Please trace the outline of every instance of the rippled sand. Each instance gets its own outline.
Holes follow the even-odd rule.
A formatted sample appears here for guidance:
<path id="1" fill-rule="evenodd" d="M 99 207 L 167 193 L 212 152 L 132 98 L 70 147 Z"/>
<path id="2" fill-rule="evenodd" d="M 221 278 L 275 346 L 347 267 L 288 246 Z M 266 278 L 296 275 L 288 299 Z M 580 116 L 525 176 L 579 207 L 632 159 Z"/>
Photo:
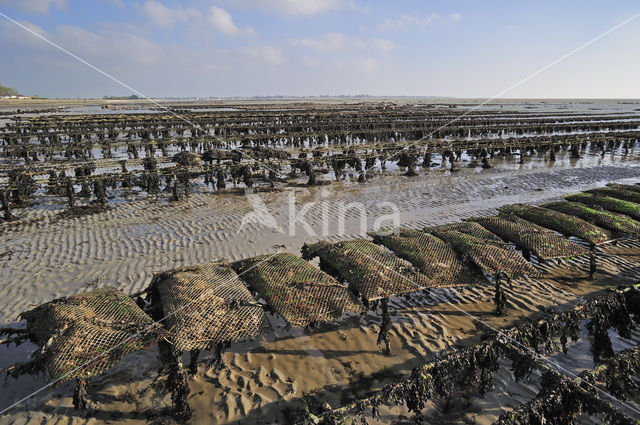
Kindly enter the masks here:
<path id="1" fill-rule="evenodd" d="M 311 235 L 299 224 L 293 236 L 288 233 L 289 191 L 259 194 L 284 232 L 249 222 L 239 231 L 243 216 L 253 210 L 246 197 L 235 195 L 196 194 L 180 202 L 168 202 L 164 199 L 130 201 L 102 214 L 58 221 L 55 209 L 28 211 L 18 224 L 0 225 L 0 319 L 6 324 L 13 322 L 21 311 L 49 300 L 109 284 L 131 294 L 144 289 L 155 272 L 223 257 L 232 260 L 273 252 L 282 248 L 298 253 L 302 244 L 320 239 L 336 240 L 354 237 L 371 228 L 376 217 L 390 213 L 388 202 L 399 208 L 402 225 L 418 228 L 491 213 L 501 205 L 518 202 L 541 202 L 613 181 L 640 182 L 636 152 L 627 155 L 587 156 L 579 160 L 560 159 L 552 166 L 539 157 L 528 158 L 523 166 L 512 158 L 494 159 L 493 170 L 465 169 L 453 174 L 437 167 L 412 178 L 391 175 L 379 176 L 363 184 L 338 183 L 311 189 L 296 189 L 297 211 L 307 202 L 326 202 L 330 220 L 329 234 L 322 235 L 322 203 L 312 207 L 304 217 L 316 234 Z M 586 280 L 588 264 L 583 258 L 559 265 L 553 262 L 540 266 L 547 272 L 542 279 L 522 279 L 507 291 L 510 309 L 507 318 L 493 317 L 493 287 L 435 291 L 430 294 L 391 299 L 392 322 L 391 343 L 394 356 L 384 357 L 376 346 L 379 318 L 375 312 L 327 325 L 310 336 L 275 319 L 276 333 L 232 346 L 224 355 L 229 368 L 215 375 L 202 364 L 198 373 L 191 381 L 194 423 L 282 423 L 283 408 L 299 406 L 301 396 L 312 393 L 336 407 L 383 385 L 395 374 L 406 374 L 414 366 L 456 346 L 478 342 L 477 319 L 499 327 L 538 313 L 541 308 L 574 303 L 584 295 L 640 279 L 640 245 L 631 240 L 603 247 L 599 255 L 602 271 L 594 282 Z M 69 382 L 51 391 L 45 390 L 0 418 L 2 424 L 145 423 L 165 414 L 171 399 L 153 383 L 159 363 L 156 349 L 130 356 L 109 373 L 92 379 L 90 387 L 91 410 L 84 415 L 71 408 L 73 387 Z M 469 396 L 479 423 L 491 422 L 507 407 L 531 397 L 536 389 L 530 384 L 515 384 L 507 374 L 498 374 L 495 390 L 484 399 Z M 43 378 L 24 377 L 4 382 L 0 405 L 6 406 L 44 385 Z M 341 206 L 356 201 L 367 207 L 366 228 L 360 228 L 360 211 L 351 207 L 345 216 L 345 234 L 338 234 L 337 216 Z M 0 367 L 25 359 L 34 346 L 25 344 L 15 349 L 1 348 Z M 462 415 L 444 416 L 431 412 L 440 423 L 463 421 Z"/>

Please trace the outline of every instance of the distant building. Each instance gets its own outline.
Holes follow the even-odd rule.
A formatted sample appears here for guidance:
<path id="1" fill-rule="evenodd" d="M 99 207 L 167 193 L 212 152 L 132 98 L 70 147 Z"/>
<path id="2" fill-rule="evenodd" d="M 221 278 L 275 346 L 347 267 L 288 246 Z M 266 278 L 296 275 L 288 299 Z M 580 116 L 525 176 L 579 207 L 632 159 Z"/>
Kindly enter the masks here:
<path id="1" fill-rule="evenodd" d="M 2 95 L 4 96 L 0 96 L 0 99 L 31 99 L 31 97 L 30 96 L 12 95 Z"/>

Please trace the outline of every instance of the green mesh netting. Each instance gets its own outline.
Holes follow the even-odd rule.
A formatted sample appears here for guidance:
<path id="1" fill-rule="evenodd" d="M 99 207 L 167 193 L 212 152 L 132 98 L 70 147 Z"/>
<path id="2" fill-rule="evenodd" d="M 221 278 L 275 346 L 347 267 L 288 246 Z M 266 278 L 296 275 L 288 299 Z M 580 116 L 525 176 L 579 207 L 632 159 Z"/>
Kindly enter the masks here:
<path id="1" fill-rule="evenodd" d="M 507 215 L 500 216 L 475 218 L 473 220 L 500 237 L 513 243 L 520 248 L 533 253 L 543 260 L 547 260 L 555 258 L 571 257 L 588 254 L 588 250 L 568 240 L 557 235 L 555 232 L 522 219 L 515 216 Z"/>
<path id="2" fill-rule="evenodd" d="M 230 266 L 222 261 L 194 266 L 184 267 L 156 274 L 151 283 L 151 302 L 161 306 L 161 316 L 166 317 L 163 322 L 169 331 L 169 337 L 177 349 L 182 351 L 209 349 L 218 343 L 239 341 L 268 331 L 270 327 L 262 306 L 254 298 Z"/>
<path id="3" fill-rule="evenodd" d="M 586 221 L 576 217 L 556 211 L 544 208 L 523 204 L 515 204 L 506 206 L 499 208 L 500 213 L 505 214 L 514 215 L 544 227 L 551 229 L 568 236 L 573 236 L 584 240 L 592 244 L 601 244 L 612 239 L 611 233 Z"/>
<path id="4" fill-rule="evenodd" d="M 640 220 L 640 204 L 605 196 L 597 196 L 590 194 L 583 193 L 574 195 L 564 196 L 567 201 L 578 202 L 596 208 L 600 207 L 606 210 L 626 215 L 636 220 Z"/>
<path id="5" fill-rule="evenodd" d="M 374 243 L 382 244 L 391 250 L 400 257 L 408 261 L 439 287 L 465 286 L 479 284 L 485 281 L 481 273 L 476 272 L 462 262 L 452 248 L 442 240 L 430 234 L 421 231 L 409 229 L 396 229 L 392 231 L 371 232 L 369 235 L 373 238 Z"/>
<path id="6" fill-rule="evenodd" d="M 482 240 L 486 243 L 491 243 L 497 245 L 506 247 L 508 245 L 498 236 L 477 223 L 472 221 L 464 221 L 466 222 L 453 223 L 437 226 L 433 226 L 429 228 L 429 232 L 434 233 L 439 233 L 447 231 L 456 231 L 461 232 Z"/>
<path id="7" fill-rule="evenodd" d="M 106 287 L 83 294 L 58 299 L 44 304 L 20 315 L 27 323 L 27 330 L 41 349 L 36 355 L 48 372 L 51 380 L 68 380 L 74 378 L 87 378 L 101 373 L 115 365 L 124 355 L 148 348 L 162 335 L 162 326 L 154 321 L 140 309 L 132 299 L 114 288 Z"/>
<path id="8" fill-rule="evenodd" d="M 278 253 L 274 255 L 260 256 L 234 262 L 232 266 L 250 286 L 254 290 L 280 315 L 293 326 L 305 326 L 318 322 L 335 320 L 347 312 L 361 313 L 365 310 L 363 306 L 348 289 L 330 276 L 296 255 L 289 253 Z"/>
<path id="9" fill-rule="evenodd" d="M 396 295 L 417 291 L 424 288 L 437 287 L 436 283 L 431 281 L 424 275 L 417 271 L 412 264 L 396 256 L 391 252 L 365 239 L 356 239 L 334 243 L 324 241 L 303 246 L 303 258 L 310 259 L 319 256 L 321 263 L 321 267 L 332 272 L 351 284 L 367 301 L 371 301 Z"/>
<path id="10" fill-rule="evenodd" d="M 640 194 L 634 191 L 623 189 L 619 187 L 603 187 L 585 191 L 598 196 L 606 196 L 623 200 L 640 204 Z"/>
<path id="11" fill-rule="evenodd" d="M 605 229 L 618 233 L 633 234 L 640 234 L 640 223 L 624 215 L 600 209 L 591 208 L 581 203 L 566 201 L 561 201 L 544 204 L 542 207 L 552 209 L 560 212 L 578 217 Z"/>
<path id="12" fill-rule="evenodd" d="M 483 270 L 489 273 L 503 273 L 511 277 L 516 277 L 525 275 L 536 276 L 540 274 L 529 262 L 516 251 L 512 249 L 503 247 L 496 244 L 487 243 L 483 239 L 477 238 L 468 234 L 453 230 L 443 231 L 438 229 L 426 228 L 425 230 L 444 240 L 452 245 L 456 251 L 467 257 Z"/>
<path id="13" fill-rule="evenodd" d="M 640 193 L 640 185 L 638 184 L 632 185 L 626 184 L 610 183 L 606 185 L 606 186 L 614 188 L 626 190 L 638 193 Z"/>

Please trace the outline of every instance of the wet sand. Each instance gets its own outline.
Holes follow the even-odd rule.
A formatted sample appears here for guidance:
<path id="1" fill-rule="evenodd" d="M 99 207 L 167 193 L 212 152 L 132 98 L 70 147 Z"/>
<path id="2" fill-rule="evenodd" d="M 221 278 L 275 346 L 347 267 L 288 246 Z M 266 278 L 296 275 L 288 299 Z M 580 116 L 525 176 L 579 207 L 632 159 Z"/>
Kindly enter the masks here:
<path id="1" fill-rule="evenodd" d="M 322 203 L 310 208 L 305 217 L 315 235 L 299 224 L 292 236 L 288 230 L 289 191 L 260 194 L 261 199 L 284 232 L 249 222 L 239 231 L 243 216 L 253 209 L 247 198 L 235 195 L 196 194 L 180 202 L 167 202 L 165 198 L 127 202 L 99 215 L 55 221 L 56 209 L 26 211 L 21 224 L 1 225 L 0 260 L 0 307 L 2 324 L 12 323 L 19 312 L 46 301 L 109 284 L 131 294 L 146 288 L 154 272 L 220 258 L 234 260 L 286 249 L 297 254 L 302 244 L 320 239 L 338 240 L 358 236 L 373 226 L 375 218 L 391 212 L 388 201 L 398 208 L 402 225 L 418 228 L 491 213 L 501 205 L 518 202 L 539 203 L 613 181 L 640 182 L 637 155 L 587 155 L 578 161 L 560 157 L 553 166 L 534 156 L 521 166 L 512 158 L 493 160 L 493 170 L 464 169 L 453 174 L 437 167 L 412 178 L 395 175 L 379 176 L 364 183 L 335 183 L 322 187 L 296 190 L 297 212 L 305 202 L 326 202 L 328 217 L 337 217 L 342 206 L 359 201 L 366 209 L 365 229 L 361 228 L 359 210 L 351 207 L 345 215 L 345 232 L 340 235 L 336 219 L 330 220 L 328 235 L 322 235 Z M 336 407 L 379 387 L 397 375 L 407 374 L 412 367 L 454 347 L 478 342 L 477 318 L 498 327 L 538 313 L 543 308 L 574 303 L 587 295 L 618 285 L 636 282 L 640 277 L 640 245 L 633 240 L 603 247 L 599 255 L 601 272 L 595 281 L 587 281 L 588 261 L 582 258 L 559 265 L 548 262 L 544 279 L 522 279 L 507 291 L 510 309 L 507 318 L 493 317 L 493 287 L 435 291 L 430 294 L 391 299 L 393 357 L 382 356 L 376 345 L 379 317 L 375 312 L 326 325 L 310 336 L 271 317 L 277 328 L 274 333 L 232 346 L 224 355 L 228 368 L 215 375 L 202 364 L 198 374 L 191 379 L 193 424 L 224 423 L 283 423 L 284 408 L 299 406 L 302 395 L 312 394 Z M 156 349 L 130 356 L 113 370 L 91 380 L 89 397 L 92 401 L 89 412 L 79 413 L 72 408 L 72 383 L 42 392 L 1 417 L 0 424 L 121 424 L 147 423 L 165 415 L 171 399 L 153 383 L 159 365 Z M 509 376 L 498 375 L 496 390 L 483 399 L 471 396 L 478 423 L 490 423 L 506 408 L 535 395 L 534 385 L 512 383 Z M 0 405 L 6 406 L 44 385 L 43 378 L 23 377 L 17 380 L 10 378 L 3 384 Z M 23 360 L 34 347 L 26 343 L 16 349 L 1 348 L 0 367 Z M 444 416 L 431 412 L 440 423 L 462 423 L 464 416 Z M 206 362 L 209 352 L 200 357 Z"/>

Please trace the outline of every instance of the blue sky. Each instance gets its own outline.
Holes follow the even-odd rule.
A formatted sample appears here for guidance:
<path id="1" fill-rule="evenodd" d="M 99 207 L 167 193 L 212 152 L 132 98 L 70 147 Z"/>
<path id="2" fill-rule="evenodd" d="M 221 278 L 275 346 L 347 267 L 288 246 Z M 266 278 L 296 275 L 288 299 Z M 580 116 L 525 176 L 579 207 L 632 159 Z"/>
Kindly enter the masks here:
<path id="1" fill-rule="evenodd" d="M 194 0 L 181 2 L 166 0 L 0 0 L 0 12 L 19 22 L 150 97 L 180 96 L 327 95 L 347 94 L 491 97 L 640 11 L 638 1 L 605 1 L 433 0 L 429 1 L 299 0 Z M 589 97 L 640 98 L 640 17 L 502 96 L 507 97 Z M 129 95 L 130 91 L 59 51 L 0 16 L 0 83 L 17 88 L 21 93 L 57 97 L 101 97 L 105 95 Z"/>

